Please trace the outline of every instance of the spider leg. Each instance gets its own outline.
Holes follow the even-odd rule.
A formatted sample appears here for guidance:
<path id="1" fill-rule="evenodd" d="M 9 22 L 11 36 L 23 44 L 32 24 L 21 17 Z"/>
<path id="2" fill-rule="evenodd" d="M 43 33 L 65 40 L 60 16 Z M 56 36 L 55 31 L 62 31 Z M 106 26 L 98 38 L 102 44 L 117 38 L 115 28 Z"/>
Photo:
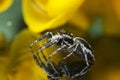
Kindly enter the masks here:
<path id="1" fill-rule="evenodd" d="M 48 75 L 52 75 L 51 74 L 49 71 L 49 67 L 48 69 L 49 66 L 53 68 L 52 69 L 56 72 L 57 75 L 58 73 L 56 69 L 55 66 L 52 62 L 49 62 L 45 56 L 42 51 L 44 48 L 47 48 L 55 44 L 57 42 L 50 42 L 50 39 L 45 43 L 44 44 L 42 47 L 39 48 L 41 49 L 36 52 L 36 56 L 34 53 L 32 48 L 35 44 L 43 39 L 49 35 L 50 35 L 52 38 L 53 34 L 52 32 L 48 32 L 42 36 L 38 39 L 33 42 L 30 46 L 30 49 L 34 58 L 34 59 L 39 66 L 43 68 Z M 47 60 L 47 64 L 46 65 L 42 62 L 40 57 L 39 54 L 41 52 L 43 57 L 45 60 L 46 62 Z"/>
<path id="2" fill-rule="evenodd" d="M 53 33 L 52 32 L 48 32 L 46 33 L 42 36 L 36 40 L 30 45 L 30 49 L 32 53 L 33 55 L 34 53 L 32 49 L 33 46 L 40 41 L 49 35 L 52 36 L 53 36 Z"/>
<path id="3" fill-rule="evenodd" d="M 47 66 L 41 61 L 40 57 L 38 57 L 35 55 L 33 55 L 34 59 L 38 66 L 43 68 L 48 74 L 49 72 Z"/>
<path id="4" fill-rule="evenodd" d="M 45 45 L 44 43 L 42 47 L 40 47 L 40 48 L 36 53 L 37 57 L 35 57 L 36 62 L 37 61 L 38 64 L 38 61 L 36 59 L 38 56 L 38 60 L 41 62 L 42 62 L 39 55 L 41 53 L 43 57 L 46 62 L 48 61 L 46 57 L 43 53 L 43 49 L 46 48 L 47 48 L 55 44 L 57 42 L 52 42 L 54 43 L 50 42 Z M 32 52 L 34 51 L 31 51 L 33 55 L 36 55 Z"/>
<path id="5" fill-rule="evenodd" d="M 49 70 L 50 67 L 53 69 L 54 72 L 55 72 L 55 74 L 59 75 L 59 73 L 56 68 L 55 65 L 52 62 L 49 61 L 47 61 L 47 64 L 46 65 L 43 62 L 40 62 L 40 67 L 42 67 L 45 71 L 47 73 L 48 76 L 51 76 L 51 78 L 58 78 L 58 77 L 55 77 L 55 75 L 54 74 L 51 74 L 51 72 Z M 39 59 L 41 61 L 40 58 Z M 54 76 L 54 77 L 53 77 Z"/>
<path id="6" fill-rule="evenodd" d="M 82 69 L 83 70 L 73 76 L 70 77 L 73 78 L 84 75 L 85 74 L 86 74 L 90 66 L 88 62 L 87 55 L 85 54 L 84 53 L 85 57 L 86 67 Z"/>
<path id="7" fill-rule="evenodd" d="M 50 42 L 50 39 L 49 39 L 43 44 L 42 48 L 41 46 L 40 48 L 36 53 L 38 57 L 39 61 L 40 59 L 39 53 L 41 53 L 45 61 L 48 62 L 48 61 L 45 55 L 44 55 L 42 50 L 45 48 L 51 47 L 50 46 L 55 44 L 55 42 L 53 43 Z"/>
<path id="8" fill-rule="evenodd" d="M 48 63 L 57 74 L 58 74 L 58 73 L 53 63 L 48 60 L 47 59 L 43 53 L 44 52 L 42 52 L 44 48 L 47 48 L 55 44 L 57 42 L 50 42 L 48 43 L 44 45 L 44 43 L 42 47 L 40 47 L 40 48 L 36 53 L 38 57 L 39 61 L 40 59 L 39 53 L 40 54 L 41 53 L 44 59 L 47 63 L 48 66 Z M 50 74 L 49 73 L 49 75 L 50 75 Z"/>
<path id="9" fill-rule="evenodd" d="M 92 57 L 92 62 L 96 62 L 95 61 L 94 55 L 93 55 L 91 50 L 87 49 L 85 49 L 88 54 Z M 88 57 L 89 57 L 89 56 L 88 55 Z"/>
<path id="10" fill-rule="evenodd" d="M 35 53 L 39 54 L 42 50 L 43 52 L 43 49 L 47 48 L 54 45 L 56 42 L 50 42 L 46 44 L 43 44 L 42 48 L 41 46 L 40 49 Z"/>
<path id="11" fill-rule="evenodd" d="M 82 70 L 80 74 L 83 75 L 88 72 L 87 71 L 87 70 L 90 66 L 88 61 L 87 54 L 84 54 L 85 56 L 86 67 Z"/>
<path id="12" fill-rule="evenodd" d="M 51 78 L 58 78 L 58 77 L 55 77 L 55 75 L 50 73 L 49 68 L 52 68 L 53 71 L 55 72 L 55 74 L 59 75 L 59 72 L 57 70 L 55 66 L 53 63 L 47 60 L 46 57 L 44 56 L 43 52 L 41 52 L 47 63 L 46 63 L 46 65 L 41 60 L 39 56 L 39 54 L 37 54 L 38 55 L 38 60 L 39 60 L 39 66 L 42 67 L 48 75 L 48 76 L 50 76 Z M 54 77 L 53 77 L 54 76 Z"/>
<path id="13" fill-rule="evenodd" d="M 72 48 L 74 48 L 67 56 L 63 57 L 63 59 L 62 59 L 63 61 L 69 57 L 76 51 L 79 44 L 77 44 L 76 43 L 71 46 L 68 49 L 68 51 L 71 50 Z M 74 47 L 75 47 L 75 48 Z"/>
<path id="14" fill-rule="evenodd" d="M 88 42 L 84 39 L 79 37 L 75 38 L 80 40 L 80 43 L 81 41 L 85 43 L 84 44 L 82 43 L 81 43 L 81 47 L 82 47 L 84 51 L 86 51 L 88 59 L 90 56 L 91 60 L 90 58 L 89 60 L 93 62 L 95 61 L 94 55 L 92 53 L 91 47 Z M 89 48 L 86 47 L 87 45 L 88 47 Z"/>
<path id="15" fill-rule="evenodd" d="M 30 46 L 30 50 L 34 59 L 35 60 L 38 65 L 39 63 L 39 62 L 36 55 L 34 53 L 32 47 L 41 40 L 48 36 L 48 35 L 53 36 L 53 33 L 52 32 L 48 32 L 46 33 L 42 36 L 33 42 Z"/>
<path id="16" fill-rule="evenodd" d="M 65 48 L 67 46 L 65 45 L 64 45 L 60 47 L 59 48 L 49 55 L 48 59 L 49 59 L 56 54 L 58 53 L 56 52 L 59 52 Z"/>
<path id="17" fill-rule="evenodd" d="M 48 32 L 46 33 L 42 36 L 40 37 L 31 44 L 30 47 L 31 47 L 36 44 L 36 43 L 40 41 L 49 35 L 50 35 L 52 38 L 53 34 L 52 32 Z"/>
<path id="18" fill-rule="evenodd" d="M 58 78 L 58 77 L 55 77 L 55 75 L 50 73 L 49 69 L 51 67 L 53 71 L 55 72 L 55 74 L 59 75 L 59 73 L 56 68 L 54 64 L 46 59 L 45 55 L 43 54 L 43 52 L 41 51 L 42 55 L 46 62 L 46 65 L 41 60 L 39 55 L 39 53 L 37 53 L 38 59 L 39 60 L 39 66 L 42 67 L 49 76 L 51 76 L 51 79 L 53 77 L 53 78 Z M 54 76 L 54 77 L 53 76 Z"/>
<path id="19" fill-rule="evenodd" d="M 36 55 L 33 54 L 34 59 L 38 66 L 43 68 L 46 72 L 47 71 L 47 67 L 42 61 L 38 54 Z M 44 55 L 44 57 L 46 61 L 46 57 Z M 42 52 L 41 52 L 42 54 L 44 53 Z"/>
<path id="20" fill-rule="evenodd" d="M 52 63 L 52 62 L 48 61 L 47 64 L 53 69 L 54 72 L 56 72 L 54 74 L 48 74 L 51 75 L 51 77 L 53 77 L 53 78 L 59 78 L 56 76 L 55 75 L 59 75 L 59 72 L 56 67 L 55 64 Z M 54 75 L 54 74 L 56 74 Z"/>
<path id="21" fill-rule="evenodd" d="M 33 55 L 33 57 L 37 65 L 39 65 L 41 67 L 40 63 L 36 55 Z"/>
<path id="22" fill-rule="evenodd" d="M 57 41 L 51 42 L 51 39 L 49 39 L 43 44 L 42 45 L 38 51 L 36 52 L 38 56 L 39 53 L 43 53 L 42 54 L 45 60 L 47 60 L 42 51 L 43 49 L 53 46 L 56 42 Z"/>
<path id="23" fill-rule="evenodd" d="M 84 56 L 85 64 L 86 62 L 86 67 L 82 69 L 83 70 L 79 72 L 81 73 L 78 73 L 71 77 L 72 78 L 73 78 L 84 75 L 85 74 L 86 74 L 90 66 L 87 56 L 86 51 L 87 50 L 82 48 L 82 52 Z M 81 45 L 81 47 L 82 47 L 82 46 Z"/>

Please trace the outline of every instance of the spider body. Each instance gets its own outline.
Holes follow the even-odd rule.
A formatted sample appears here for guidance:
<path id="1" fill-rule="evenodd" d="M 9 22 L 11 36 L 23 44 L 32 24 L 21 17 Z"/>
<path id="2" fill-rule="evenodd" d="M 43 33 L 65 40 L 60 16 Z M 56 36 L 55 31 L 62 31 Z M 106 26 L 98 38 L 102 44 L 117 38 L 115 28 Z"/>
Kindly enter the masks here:
<path id="1" fill-rule="evenodd" d="M 51 33 L 53 32 L 48 32 L 46 33 L 42 36 L 33 42 L 30 46 L 31 51 L 34 58 L 37 64 L 44 69 L 47 74 L 49 78 L 49 79 L 54 80 L 58 80 L 60 77 L 65 76 L 71 78 L 81 77 L 82 76 L 87 73 L 91 66 L 90 62 L 92 62 L 92 64 L 95 60 L 94 55 L 92 53 L 91 47 L 88 43 L 87 41 L 82 38 L 78 37 L 73 37 L 73 35 L 68 33 L 64 31 L 61 31 L 56 34 Z M 77 56 L 83 60 L 84 60 L 84 62 L 86 66 L 80 70 L 79 71 L 79 67 L 77 70 L 70 71 L 72 70 L 69 70 L 73 68 L 73 66 L 67 65 L 69 64 L 64 63 L 64 60 L 73 55 L 76 55 Z M 63 50 L 64 50 L 68 52 L 68 55 L 64 57 L 63 58 L 61 62 L 57 65 L 56 65 L 52 62 L 50 60 L 54 55 Z M 52 37 L 48 39 L 40 48 L 35 54 L 32 49 L 33 45 L 47 37 L 48 36 Z M 45 56 L 42 51 L 47 48 L 52 47 L 50 46 L 54 46 L 55 45 L 59 46 L 58 47 L 54 52 L 49 55 L 48 60 Z M 42 54 L 47 63 L 48 64 L 44 64 L 41 60 L 39 56 L 37 56 L 41 53 Z M 80 63 L 79 65 L 76 66 L 78 66 L 81 65 Z M 76 67 L 75 65 L 74 68 L 75 67 Z"/>

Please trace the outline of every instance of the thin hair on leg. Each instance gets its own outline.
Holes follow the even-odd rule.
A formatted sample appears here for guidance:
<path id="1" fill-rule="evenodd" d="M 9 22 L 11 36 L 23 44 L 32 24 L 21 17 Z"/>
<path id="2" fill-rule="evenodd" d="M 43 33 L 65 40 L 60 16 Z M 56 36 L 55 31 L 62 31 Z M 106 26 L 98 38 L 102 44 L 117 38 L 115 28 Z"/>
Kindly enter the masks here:
<path id="1" fill-rule="evenodd" d="M 63 57 L 62 61 L 63 59 L 63 61 L 69 57 L 76 51 L 79 44 L 76 44 L 76 43 L 72 45 L 67 49 L 70 50 L 72 48 L 74 48 L 67 56 Z M 69 52 L 69 51 L 68 50 L 68 52 Z"/>
<path id="2" fill-rule="evenodd" d="M 63 50 L 66 46 L 67 45 L 64 45 L 60 47 L 59 48 L 49 55 L 48 59 L 52 59 L 50 58 L 55 55 L 55 53 L 56 55 L 58 51 L 59 52 Z"/>
<path id="3" fill-rule="evenodd" d="M 83 53 L 84 54 L 85 64 L 86 62 L 86 67 L 82 69 L 79 73 L 77 73 L 70 78 L 72 78 L 79 77 L 77 76 L 82 76 L 87 73 L 88 70 L 90 65 L 89 65 L 88 61 L 87 54 Z"/>
<path id="4" fill-rule="evenodd" d="M 53 33 L 52 32 L 48 32 L 46 33 L 42 36 L 40 37 L 31 44 L 30 47 L 31 48 L 37 43 L 49 35 L 50 35 L 51 38 L 53 35 Z"/>

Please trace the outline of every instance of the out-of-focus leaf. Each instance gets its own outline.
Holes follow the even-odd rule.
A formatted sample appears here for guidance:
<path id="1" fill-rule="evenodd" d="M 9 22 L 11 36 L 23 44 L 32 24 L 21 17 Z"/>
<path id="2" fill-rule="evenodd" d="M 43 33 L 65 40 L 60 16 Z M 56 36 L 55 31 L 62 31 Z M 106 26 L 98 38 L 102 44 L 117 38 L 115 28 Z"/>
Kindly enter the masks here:
<path id="1" fill-rule="evenodd" d="M 15 0 L 14 1 L 13 4 L 9 7 L 10 8 L 5 11 L 1 13 L 0 14 L 0 34 L 3 34 L 5 41 L 10 42 L 21 29 L 22 28 L 24 27 L 24 23 L 22 18 L 21 5 L 21 0 Z M 13 0 L 2 0 L 3 3 L 4 1 L 8 3 L 9 1 L 13 1 Z M 1 4 L 0 5 L 1 7 Z M 1 2 L 1 0 L 0 1 Z"/>
<path id="2" fill-rule="evenodd" d="M 14 0 L 0 0 L 0 13 L 4 11 L 10 7 L 12 5 L 13 1 Z"/>
<path id="3" fill-rule="evenodd" d="M 23 0 L 23 4 L 22 6 L 24 19 L 28 26 L 30 30 L 37 33 L 41 32 L 45 30 L 52 29 L 60 26 L 61 25 L 62 25 L 68 21 L 74 14 L 78 9 L 84 1 L 85 0 L 48 0 L 44 1 L 36 0 Z"/>
<path id="4" fill-rule="evenodd" d="M 102 25 L 102 21 L 101 17 L 98 17 L 94 22 L 91 27 L 89 31 L 90 36 L 93 38 L 97 38 L 103 35 L 103 31 L 102 27 L 103 29 Z"/>

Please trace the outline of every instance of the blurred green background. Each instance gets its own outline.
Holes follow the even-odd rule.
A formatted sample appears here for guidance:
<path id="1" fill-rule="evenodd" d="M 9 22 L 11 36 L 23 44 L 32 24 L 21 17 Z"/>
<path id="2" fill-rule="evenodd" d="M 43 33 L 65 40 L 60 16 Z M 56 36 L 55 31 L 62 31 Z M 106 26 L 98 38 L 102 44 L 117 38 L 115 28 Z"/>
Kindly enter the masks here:
<path id="1" fill-rule="evenodd" d="M 22 0 L 13 0 L 13 1 L 9 7 L 5 10 L 0 12 L 0 80 L 46 80 L 46 76 L 42 69 L 41 69 L 37 66 L 36 65 L 29 50 L 29 45 L 42 34 L 49 30 L 50 31 L 56 32 L 60 30 L 60 29 L 64 29 L 69 32 L 73 33 L 75 36 L 79 36 L 85 38 L 91 45 L 94 52 L 95 57 L 96 61 L 94 65 L 90 71 L 86 74 L 86 76 L 78 80 L 120 80 L 120 1 L 118 0 L 85 0 L 80 9 L 89 22 L 90 23 L 87 30 L 84 30 L 80 27 L 82 27 L 69 22 L 67 22 L 63 25 L 57 27 L 53 29 L 47 29 L 41 32 L 37 33 L 37 34 L 29 30 L 27 23 L 24 21 L 24 17 L 22 11 Z M 2 9 L 1 7 L 3 2 L 7 0 L 0 0 L 0 9 Z"/>

